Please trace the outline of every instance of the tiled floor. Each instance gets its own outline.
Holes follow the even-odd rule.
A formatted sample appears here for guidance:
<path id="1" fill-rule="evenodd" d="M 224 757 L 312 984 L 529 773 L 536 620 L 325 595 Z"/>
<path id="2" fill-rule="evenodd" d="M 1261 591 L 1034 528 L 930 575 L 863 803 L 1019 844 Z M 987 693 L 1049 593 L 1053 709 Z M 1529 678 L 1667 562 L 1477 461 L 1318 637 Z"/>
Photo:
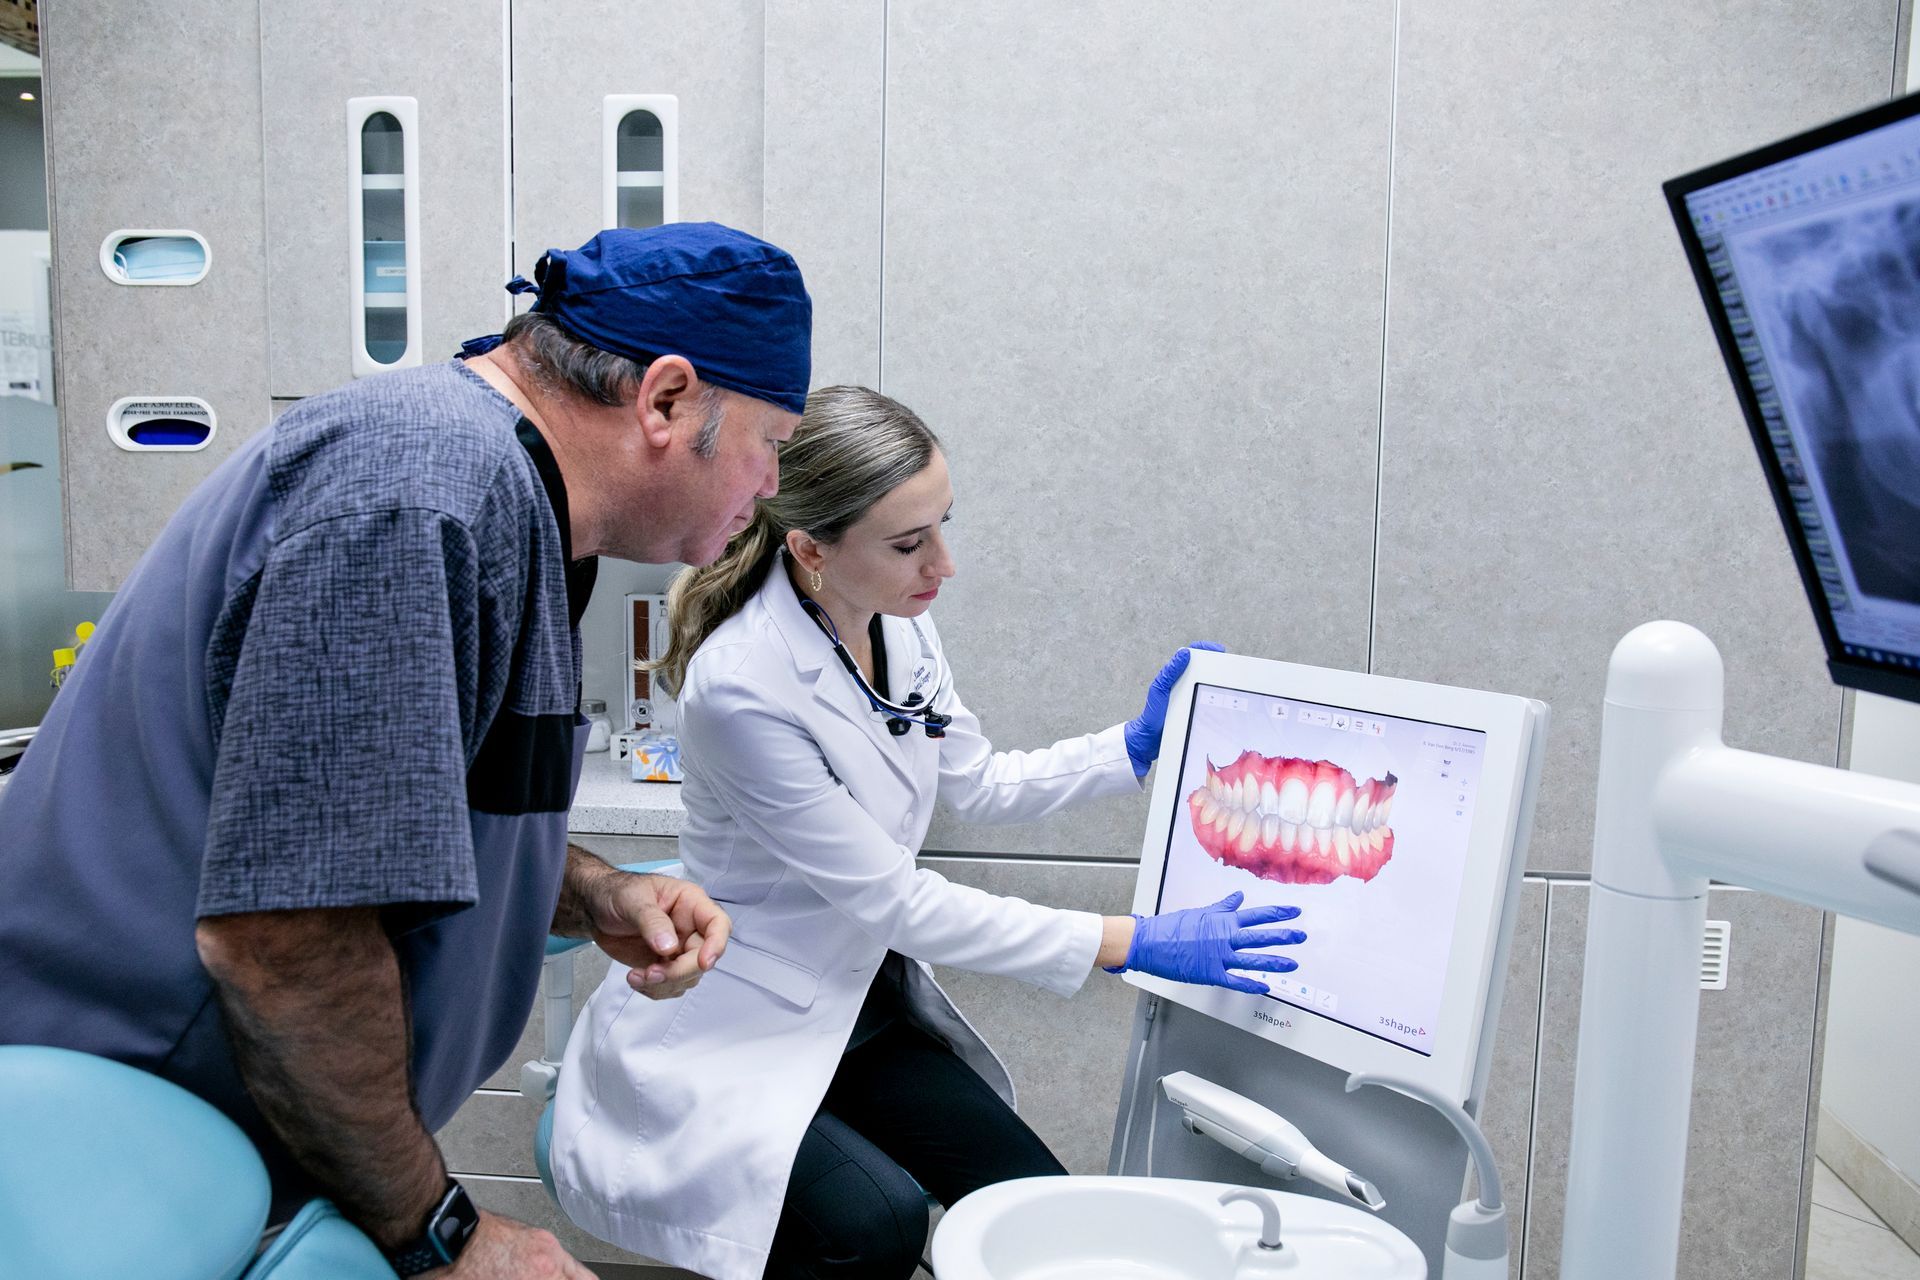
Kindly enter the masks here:
<path id="1" fill-rule="evenodd" d="M 1920 1280 L 1920 1257 L 1897 1236 L 1823 1163 L 1817 1164 L 1806 1275 L 1807 1280 Z"/>

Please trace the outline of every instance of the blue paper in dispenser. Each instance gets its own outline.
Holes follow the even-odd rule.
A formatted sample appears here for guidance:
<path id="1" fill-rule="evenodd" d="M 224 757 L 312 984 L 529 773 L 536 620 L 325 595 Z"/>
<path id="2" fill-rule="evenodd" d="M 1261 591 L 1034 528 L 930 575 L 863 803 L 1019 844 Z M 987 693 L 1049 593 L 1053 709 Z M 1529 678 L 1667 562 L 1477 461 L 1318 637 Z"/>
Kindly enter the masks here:
<path id="1" fill-rule="evenodd" d="M 126 239 L 115 247 L 112 255 L 115 266 L 126 280 L 147 282 L 192 280 L 203 273 L 207 264 L 207 252 L 200 243 L 189 237 L 152 237 Z"/>

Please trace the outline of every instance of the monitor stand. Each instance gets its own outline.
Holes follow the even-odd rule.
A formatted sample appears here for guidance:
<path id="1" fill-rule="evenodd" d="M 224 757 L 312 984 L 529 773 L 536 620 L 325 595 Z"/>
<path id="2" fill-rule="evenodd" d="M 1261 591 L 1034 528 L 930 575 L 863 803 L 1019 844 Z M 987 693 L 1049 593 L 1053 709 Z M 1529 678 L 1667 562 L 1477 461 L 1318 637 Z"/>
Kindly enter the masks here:
<path id="1" fill-rule="evenodd" d="M 1376 1184 L 1387 1203 L 1380 1216 L 1412 1239 L 1426 1257 L 1430 1276 L 1439 1278 L 1449 1213 L 1463 1198 L 1469 1162 L 1468 1150 L 1447 1118 L 1419 1101 L 1378 1088 L 1346 1093 L 1347 1072 L 1145 992 L 1137 1000 L 1128 1060 L 1109 1163 L 1109 1175 L 1170 1177 L 1265 1187 L 1327 1199 L 1338 1198 L 1303 1178 L 1282 1183 L 1210 1139 L 1185 1131 L 1178 1109 L 1157 1085 L 1161 1076 L 1189 1071 L 1266 1106 L 1297 1125 L 1320 1151 Z"/>

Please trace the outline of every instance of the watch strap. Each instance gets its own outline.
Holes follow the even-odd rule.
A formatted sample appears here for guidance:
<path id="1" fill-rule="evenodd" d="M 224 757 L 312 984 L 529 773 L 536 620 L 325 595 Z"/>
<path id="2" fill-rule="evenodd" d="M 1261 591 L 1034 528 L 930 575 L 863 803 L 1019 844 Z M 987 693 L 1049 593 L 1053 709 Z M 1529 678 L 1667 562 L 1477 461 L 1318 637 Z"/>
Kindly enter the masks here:
<path id="1" fill-rule="evenodd" d="M 386 1254 L 388 1262 L 402 1279 L 454 1264 L 478 1225 L 478 1211 L 459 1182 L 449 1178 L 446 1191 L 429 1216 L 421 1234 L 401 1247 Z"/>

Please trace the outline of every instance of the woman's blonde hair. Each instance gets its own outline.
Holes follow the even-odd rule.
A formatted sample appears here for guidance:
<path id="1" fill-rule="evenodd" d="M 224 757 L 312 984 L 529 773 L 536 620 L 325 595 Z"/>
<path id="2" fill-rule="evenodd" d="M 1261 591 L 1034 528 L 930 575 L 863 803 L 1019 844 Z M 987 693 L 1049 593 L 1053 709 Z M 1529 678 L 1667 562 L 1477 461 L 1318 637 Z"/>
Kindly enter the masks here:
<path id="1" fill-rule="evenodd" d="M 793 437 L 779 448 L 780 486 L 777 496 L 758 502 L 752 525 L 735 537 L 714 563 L 680 572 L 668 593 L 670 640 L 667 652 L 646 665 L 671 693 L 682 688 L 688 664 L 702 642 L 761 588 L 787 533 L 798 529 L 822 544 L 833 545 L 890 491 L 928 466 L 940 442 L 916 414 L 891 398 L 863 387 L 835 386 L 812 391 Z"/>

